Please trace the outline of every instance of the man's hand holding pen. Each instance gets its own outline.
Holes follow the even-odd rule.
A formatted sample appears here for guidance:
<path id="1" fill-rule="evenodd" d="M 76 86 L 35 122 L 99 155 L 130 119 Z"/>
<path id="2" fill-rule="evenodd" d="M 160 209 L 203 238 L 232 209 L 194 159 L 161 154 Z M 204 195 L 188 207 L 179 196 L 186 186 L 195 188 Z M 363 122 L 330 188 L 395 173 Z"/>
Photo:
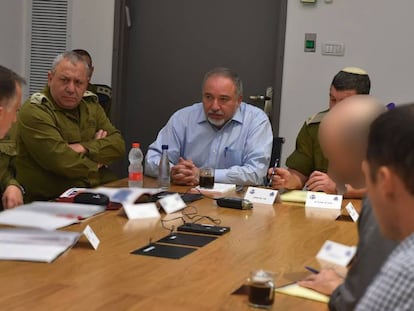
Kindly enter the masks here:
<path id="1" fill-rule="evenodd" d="M 269 181 L 269 186 L 270 186 L 274 189 L 288 189 L 288 183 L 290 179 L 291 174 L 287 169 L 275 167 L 270 169 L 269 168 L 268 175 L 270 180 Z"/>

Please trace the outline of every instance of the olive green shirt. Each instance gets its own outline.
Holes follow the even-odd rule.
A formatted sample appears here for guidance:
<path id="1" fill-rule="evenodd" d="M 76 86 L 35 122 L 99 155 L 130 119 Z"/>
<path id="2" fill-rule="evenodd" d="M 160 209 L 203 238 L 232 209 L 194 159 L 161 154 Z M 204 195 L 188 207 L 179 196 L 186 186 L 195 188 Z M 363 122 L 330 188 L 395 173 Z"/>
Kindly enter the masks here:
<path id="1" fill-rule="evenodd" d="M 306 176 L 310 176 L 313 171 L 317 170 L 326 173 L 328 168 L 328 161 L 323 154 L 319 142 L 318 136 L 319 126 L 324 116 L 329 110 L 325 110 L 316 114 L 308 119 L 304 124 L 300 130 L 296 140 L 296 147 L 294 152 L 287 158 L 286 165 L 287 167 L 298 171 Z"/>
<path id="2" fill-rule="evenodd" d="M 0 189 L 3 193 L 7 187 L 11 185 L 16 185 L 14 186 L 20 187 L 20 185 L 15 178 L 15 171 L 13 162 L 16 155 L 16 142 L 15 140 L 16 128 L 15 124 L 14 124 L 4 138 L 0 140 Z"/>
<path id="3" fill-rule="evenodd" d="M 93 187 L 114 180 L 117 176 L 104 166 L 98 169 L 98 163 L 106 165 L 123 156 L 125 152 L 125 143 L 120 133 L 110 122 L 101 106 L 98 104 L 96 95 L 88 91 L 84 95 L 78 107 L 72 110 L 67 110 L 59 107 L 54 101 L 47 86 L 42 92 L 33 94 L 30 98 L 22 107 L 19 114 L 17 123 L 18 145 L 18 153 L 16 161 L 17 178 L 26 191 L 25 202 L 36 200 L 46 200 L 56 198 L 65 190 L 71 187 Z M 89 151 L 85 154 L 77 153 L 68 146 L 74 143 L 79 143 Z M 107 137 L 100 139 L 94 139 L 96 132 L 101 129 L 107 131 Z"/>

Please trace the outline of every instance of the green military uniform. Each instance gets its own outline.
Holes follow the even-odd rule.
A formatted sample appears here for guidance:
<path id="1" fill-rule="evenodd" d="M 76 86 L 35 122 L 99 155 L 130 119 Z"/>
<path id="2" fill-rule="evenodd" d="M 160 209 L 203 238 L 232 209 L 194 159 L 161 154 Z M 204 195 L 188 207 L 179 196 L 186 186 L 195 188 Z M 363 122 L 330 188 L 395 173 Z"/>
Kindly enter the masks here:
<path id="1" fill-rule="evenodd" d="M 17 178 L 26 191 L 25 202 L 36 200 L 46 200 L 55 198 L 68 188 L 73 187 L 93 187 L 113 180 L 117 177 L 104 166 L 98 169 L 98 163 L 106 165 L 123 156 L 125 152 L 125 143 L 120 133 L 110 122 L 101 106 L 98 104 L 96 94 L 86 91 L 78 107 L 72 110 L 66 110 L 58 106 L 54 101 L 48 86 L 40 93 L 35 93 L 22 107 L 19 114 L 17 123 L 18 145 L 18 153 L 16 160 Z M 72 150 L 67 144 L 79 143 L 89 151 L 85 154 L 81 154 Z M 101 129 L 107 131 L 107 137 L 100 139 L 94 139 L 96 132 Z"/>
<path id="2" fill-rule="evenodd" d="M 14 124 L 4 138 L 0 140 L 0 187 L 1 193 L 5 193 L 4 192 L 8 186 L 13 185 L 22 188 L 20 184 L 15 177 L 15 171 L 13 162 L 16 155 L 16 142 L 15 140 L 16 128 L 15 124 Z M 0 198 L 0 210 L 3 209 Z"/>
<path id="3" fill-rule="evenodd" d="M 88 86 L 87 90 L 97 95 L 99 104 L 102 106 L 109 119 L 110 117 L 110 113 L 112 102 L 112 91 L 110 87 L 106 85 L 100 84 L 93 84 L 89 83 Z"/>
<path id="4" fill-rule="evenodd" d="M 310 176 L 311 173 L 316 170 L 326 173 L 328 166 L 328 161 L 323 154 L 319 142 L 318 136 L 319 126 L 324 116 L 329 110 L 325 110 L 316 114 L 308 119 L 301 128 L 296 140 L 296 149 L 287 159 L 286 166 L 299 172 L 306 176 Z"/>

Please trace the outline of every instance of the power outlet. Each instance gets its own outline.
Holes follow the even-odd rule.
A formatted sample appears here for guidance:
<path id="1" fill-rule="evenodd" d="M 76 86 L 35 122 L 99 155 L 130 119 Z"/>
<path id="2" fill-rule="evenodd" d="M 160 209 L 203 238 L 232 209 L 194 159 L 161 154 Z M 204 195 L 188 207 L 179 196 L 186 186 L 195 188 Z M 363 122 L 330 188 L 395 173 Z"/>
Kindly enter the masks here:
<path id="1" fill-rule="evenodd" d="M 327 42 L 322 44 L 322 52 L 321 50 L 322 55 L 333 56 L 344 56 L 345 48 L 345 44 L 340 42 Z"/>

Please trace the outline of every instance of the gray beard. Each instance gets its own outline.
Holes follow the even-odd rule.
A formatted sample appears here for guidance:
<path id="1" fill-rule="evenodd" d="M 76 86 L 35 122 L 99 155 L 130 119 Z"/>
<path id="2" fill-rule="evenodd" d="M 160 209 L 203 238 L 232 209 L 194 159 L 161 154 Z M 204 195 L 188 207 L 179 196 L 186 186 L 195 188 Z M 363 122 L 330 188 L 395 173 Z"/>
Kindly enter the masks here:
<path id="1" fill-rule="evenodd" d="M 226 122 L 224 119 L 220 120 L 216 120 L 209 118 L 207 118 L 210 124 L 212 124 L 214 126 L 219 127 L 219 128 L 223 126 Z"/>

